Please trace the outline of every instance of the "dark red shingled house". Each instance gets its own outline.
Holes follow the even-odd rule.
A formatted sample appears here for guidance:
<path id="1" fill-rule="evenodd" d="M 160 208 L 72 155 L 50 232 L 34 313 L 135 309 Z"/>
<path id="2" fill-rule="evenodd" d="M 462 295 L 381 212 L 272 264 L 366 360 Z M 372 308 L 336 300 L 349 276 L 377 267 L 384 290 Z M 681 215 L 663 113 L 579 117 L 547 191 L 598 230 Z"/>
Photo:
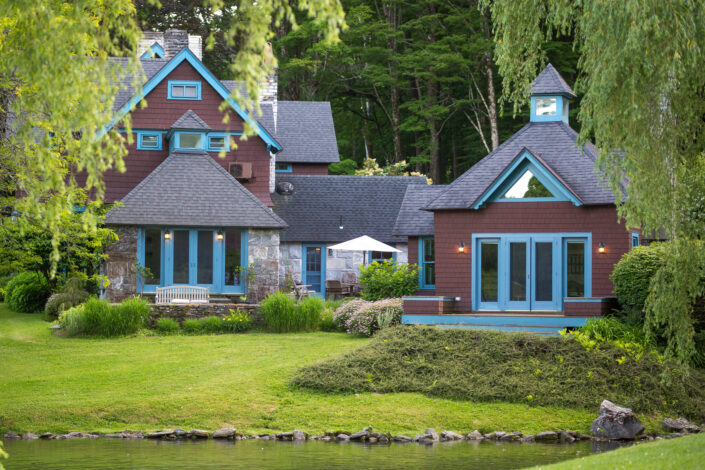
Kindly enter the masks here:
<path id="1" fill-rule="evenodd" d="M 493 326 L 501 329 L 555 332 L 557 328 L 582 325 L 590 316 L 599 316 L 613 307 L 613 286 L 609 278 L 614 265 L 624 253 L 639 244 L 640 231 L 627 229 L 617 216 L 614 194 L 603 184 L 595 170 L 596 150 L 593 145 L 576 146 L 577 133 L 568 125 L 569 105 L 575 94 L 550 63 L 531 85 L 530 122 L 509 139 L 449 185 L 437 187 L 408 186 L 394 232 L 409 237 L 409 261 L 419 263 L 422 273 L 418 295 L 404 298 L 404 323 L 433 324 L 444 326 L 484 327 Z"/>

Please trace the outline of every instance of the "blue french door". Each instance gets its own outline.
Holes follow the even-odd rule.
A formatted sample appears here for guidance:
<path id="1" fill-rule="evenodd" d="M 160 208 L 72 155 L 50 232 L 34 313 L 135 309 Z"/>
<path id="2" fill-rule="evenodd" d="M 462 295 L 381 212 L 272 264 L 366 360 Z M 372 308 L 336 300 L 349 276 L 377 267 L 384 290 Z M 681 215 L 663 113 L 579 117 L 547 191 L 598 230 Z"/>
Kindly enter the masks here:
<path id="1" fill-rule="evenodd" d="M 315 291 L 318 296 L 325 297 L 325 265 L 326 247 L 322 244 L 304 244 L 302 258 L 302 277 L 303 283 L 310 286 L 309 290 Z"/>
<path id="2" fill-rule="evenodd" d="M 563 286 L 562 237 L 551 234 L 505 234 L 476 238 L 475 243 L 473 305 L 477 310 L 524 311 L 559 311 L 562 307 Z"/>
<path id="3" fill-rule="evenodd" d="M 216 253 L 214 243 L 215 234 L 213 230 L 181 229 L 174 229 L 172 237 L 171 250 L 167 251 L 167 283 L 176 285 L 180 284 L 207 287 L 214 290 L 215 284 L 215 277 Z M 168 278 L 171 274 L 171 283 Z"/>

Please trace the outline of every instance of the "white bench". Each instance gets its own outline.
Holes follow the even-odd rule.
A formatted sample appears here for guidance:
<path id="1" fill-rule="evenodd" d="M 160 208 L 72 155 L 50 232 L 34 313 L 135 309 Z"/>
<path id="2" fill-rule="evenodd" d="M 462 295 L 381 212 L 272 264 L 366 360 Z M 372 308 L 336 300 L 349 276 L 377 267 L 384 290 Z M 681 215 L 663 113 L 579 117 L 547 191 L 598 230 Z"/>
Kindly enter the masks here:
<path id="1" fill-rule="evenodd" d="M 156 287 L 156 304 L 166 304 L 170 303 L 175 304 L 204 303 L 209 303 L 209 288 L 205 287 L 191 286 L 169 286 L 165 287 Z"/>

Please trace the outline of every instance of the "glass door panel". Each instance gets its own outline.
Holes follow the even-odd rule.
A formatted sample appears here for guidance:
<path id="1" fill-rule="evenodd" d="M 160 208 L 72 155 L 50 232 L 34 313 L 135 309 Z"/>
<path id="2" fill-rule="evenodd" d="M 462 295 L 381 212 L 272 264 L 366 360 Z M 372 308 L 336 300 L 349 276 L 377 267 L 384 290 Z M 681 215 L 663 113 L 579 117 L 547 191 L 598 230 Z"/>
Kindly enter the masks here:
<path id="1" fill-rule="evenodd" d="M 497 240 L 491 241 L 481 241 L 479 245 L 480 267 L 480 281 L 479 286 L 480 296 L 479 309 L 498 309 L 499 287 L 498 278 L 499 258 L 499 244 Z"/>
<path id="2" fill-rule="evenodd" d="M 304 245 L 303 274 L 304 284 L 311 286 L 307 289 L 314 291 L 319 295 L 325 296 L 325 288 L 324 280 L 325 264 L 325 245 Z"/>
<path id="3" fill-rule="evenodd" d="M 200 285 L 209 285 L 213 284 L 213 246 L 214 232 L 209 230 L 210 231 L 198 231 L 197 240 L 197 278 L 196 283 Z"/>
<path id="4" fill-rule="evenodd" d="M 585 242 L 581 241 L 566 241 L 566 297 L 585 297 Z"/>
<path id="5" fill-rule="evenodd" d="M 508 297 L 505 305 L 507 309 L 514 310 L 530 310 L 530 305 L 529 292 L 530 278 L 528 269 L 530 260 L 528 247 L 529 243 L 528 239 L 510 239 L 505 244 L 508 253 L 506 277 Z"/>
<path id="6" fill-rule="evenodd" d="M 174 230 L 173 237 L 173 284 L 189 284 L 190 253 L 190 235 L 189 230 Z"/>
<path id="7" fill-rule="evenodd" d="M 535 242 L 534 276 L 535 286 L 533 300 L 541 302 L 549 302 L 553 300 L 553 242 Z"/>

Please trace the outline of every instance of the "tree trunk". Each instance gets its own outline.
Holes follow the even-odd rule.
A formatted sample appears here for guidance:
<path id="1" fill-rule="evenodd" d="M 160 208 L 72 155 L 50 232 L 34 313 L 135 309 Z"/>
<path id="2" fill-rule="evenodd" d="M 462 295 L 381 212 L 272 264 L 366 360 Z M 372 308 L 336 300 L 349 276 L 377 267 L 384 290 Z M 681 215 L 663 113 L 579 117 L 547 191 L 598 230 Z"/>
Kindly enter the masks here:
<path id="1" fill-rule="evenodd" d="M 497 118 L 497 108 L 494 84 L 491 54 L 485 54 L 485 72 L 487 83 L 488 99 L 487 97 L 488 105 L 488 116 L 490 125 L 492 149 L 493 151 L 499 146 L 499 142 Z"/>
<path id="2" fill-rule="evenodd" d="M 426 120 L 429 131 L 430 176 L 434 184 L 440 184 L 441 179 L 440 156 L 440 151 L 439 147 L 440 139 L 440 134 L 437 119 L 431 115 L 427 115 Z M 434 80 L 429 80 L 427 86 L 428 106 L 431 107 L 435 106 L 438 98 L 438 83 Z"/>
<path id="3" fill-rule="evenodd" d="M 399 90 L 396 82 L 397 76 L 396 62 L 397 48 L 397 39 L 395 34 L 390 34 L 387 39 L 387 47 L 391 52 L 391 56 L 388 64 L 389 74 L 392 79 L 390 86 L 390 97 L 392 112 L 392 126 L 394 153 L 394 162 L 397 163 L 403 159 L 400 131 L 399 128 L 401 123 Z M 396 34 L 401 20 L 401 13 L 399 4 L 395 2 L 390 2 L 384 1 L 383 8 L 387 25 Z"/>

